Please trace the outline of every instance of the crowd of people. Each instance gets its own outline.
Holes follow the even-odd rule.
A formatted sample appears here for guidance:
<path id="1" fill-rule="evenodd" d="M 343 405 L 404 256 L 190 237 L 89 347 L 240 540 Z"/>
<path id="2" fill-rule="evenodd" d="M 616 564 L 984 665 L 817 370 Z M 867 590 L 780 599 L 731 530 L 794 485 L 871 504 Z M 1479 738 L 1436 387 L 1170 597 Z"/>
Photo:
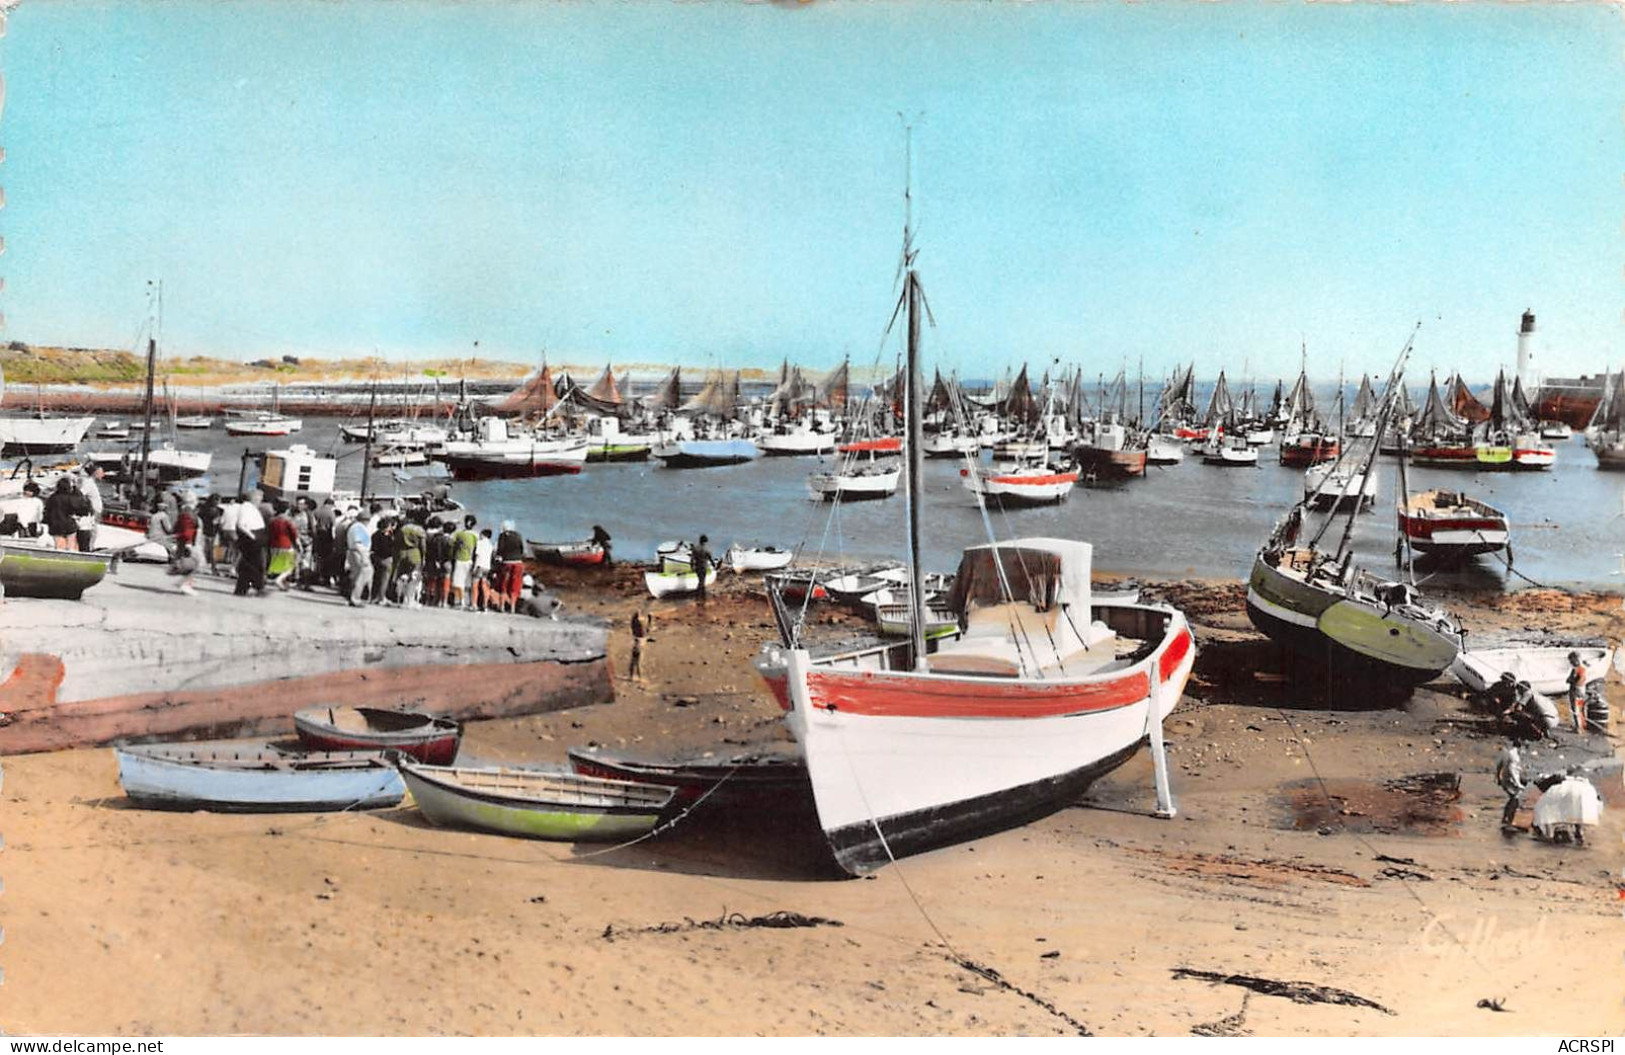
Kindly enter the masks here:
<path id="1" fill-rule="evenodd" d="M 146 538 L 165 547 L 181 593 L 195 593 L 195 576 L 205 569 L 217 575 L 228 569 L 235 574 L 235 594 L 264 596 L 272 591 L 335 589 L 351 606 L 384 605 L 412 608 L 434 607 L 557 617 L 560 604 L 524 571 L 525 542 L 512 521 L 504 520 L 497 531 L 480 525 L 476 515 L 459 511 L 436 513 L 425 506 L 403 509 L 378 503 L 340 503 L 330 496 L 319 502 L 311 497 L 270 500 L 257 489 L 240 496 L 210 495 L 201 500 L 189 492 L 166 492 L 152 500 Z"/>

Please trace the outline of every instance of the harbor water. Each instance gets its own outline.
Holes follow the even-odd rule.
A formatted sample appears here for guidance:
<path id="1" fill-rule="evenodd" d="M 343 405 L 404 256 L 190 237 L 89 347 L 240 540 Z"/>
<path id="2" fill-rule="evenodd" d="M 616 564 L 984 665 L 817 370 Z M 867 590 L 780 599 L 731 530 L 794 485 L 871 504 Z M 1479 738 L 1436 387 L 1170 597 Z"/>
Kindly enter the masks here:
<path id="1" fill-rule="evenodd" d="M 707 535 L 719 555 L 732 541 L 796 549 L 808 557 L 855 561 L 902 557 L 904 543 L 905 497 L 834 505 L 810 500 L 806 477 L 832 459 L 763 457 L 753 462 L 719 468 L 675 470 L 653 461 L 587 465 L 579 475 L 452 484 L 452 494 L 488 526 L 510 517 L 528 538 L 553 541 L 586 538 L 597 523 L 613 535 L 617 559 L 652 559 L 659 542 Z M 963 549 L 994 537 L 1049 536 L 1082 539 L 1095 545 L 1095 570 L 1128 576 L 1242 578 L 1272 525 L 1302 496 L 1303 471 L 1278 465 L 1274 446 L 1262 448 L 1256 468 L 1204 466 L 1193 452 L 1178 466 L 1149 468 L 1147 478 L 1097 486 L 1080 485 L 1059 505 L 982 512 L 959 478 L 964 461 L 927 459 L 924 528 L 925 561 L 930 570 L 953 570 Z M 1476 472 L 1409 468 L 1410 488 L 1462 490 L 1506 512 L 1512 525 L 1513 572 L 1496 556 L 1480 557 L 1456 571 L 1416 566 L 1425 584 L 1500 590 L 1537 584 L 1602 589 L 1619 586 L 1625 535 L 1625 476 L 1601 472 L 1579 435 L 1558 444 L 1558 463 L 1550 472 Z M 213 451 L 212 475 L 196 488 L 234 492 L 248 451 L 247 479 L 254 479 L 253 455 L 297 443 L 339 456 L 338 487 L 356 490 L 362 477 L 362 447 L 340 441 L 338 419 L 306 418 L 303 432 L 284 438 L 229 438 L 220 427 L 180 434 L 182 447 Z M 1397 459 L 1383 456 L 1377 504 L 1357 519 L 1354 542 L 1361 563 L 1377 575 L 1395 572 Z M 371 491 L 413 493 L 447 481 L 440 466 L 371 470 Z M 1343 529 L 1339 524 L 1326 534 L 1331 543 Z"/>

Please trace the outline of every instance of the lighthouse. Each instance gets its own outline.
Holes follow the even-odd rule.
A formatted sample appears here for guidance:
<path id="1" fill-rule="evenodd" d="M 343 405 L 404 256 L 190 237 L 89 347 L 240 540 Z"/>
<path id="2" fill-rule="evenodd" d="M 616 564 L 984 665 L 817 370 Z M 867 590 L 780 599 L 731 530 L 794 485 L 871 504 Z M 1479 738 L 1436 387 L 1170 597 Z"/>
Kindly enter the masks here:
<path id="1" fill-rule="evenodd" d="M 1532 310 L 1526 310 L 1521 317 L 1517 343 L 1516 376 L 1522 381 L 1525 391 L 1531 391 L 1535 381 L 1534 374 L 1534 352 L 1535 316 Z"/>

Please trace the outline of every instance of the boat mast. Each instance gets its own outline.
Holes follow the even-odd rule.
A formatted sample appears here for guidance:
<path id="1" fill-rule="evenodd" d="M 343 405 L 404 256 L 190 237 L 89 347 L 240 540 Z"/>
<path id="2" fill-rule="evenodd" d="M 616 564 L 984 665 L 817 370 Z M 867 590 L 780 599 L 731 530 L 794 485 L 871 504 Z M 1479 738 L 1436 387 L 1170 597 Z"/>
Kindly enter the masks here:
<path id="1" fill-rule="evenodd" d="M 147 489 L 151 430 L 153 410 L 156 352 L 156 307 L 161 296 L 161 285 L 152 293 L 154 310 L 150 320 L 152 328 L 149 333 L 146 368 L 146 378 L 144 402 L 144 425 L 141 442 L 140 472 L 136 485 L 136 493 L 144 502 Z"/>
<path id="2" fill-rule="evenodd" d="M 919 352 L 921 294 L 918 275 L 914 268 L 915 251 L 912 245 L 912 127 L 905 124 L 905 220 L 903 265 L 905 272 L 903 297 L 906 310 L 906 350 L 905 409 L 907 432 L 905 444 L 908 533 L 908 562 L 910 574 L 910 637 L 912 666 L 915 671 L 926 671 L 924 582 L 921 567 L 921 509 L 923 493 L 923 425 L 920 402 L 922 381 Z"/>
<path id="3" fill-rule="evenodd" d="M 374 379 L 369 404 L 369 409 L 360 493 L 361 501 L 365 503 L 368 493 L 374 431 L 374 425 L 377 397 L 377 381 Z"/>

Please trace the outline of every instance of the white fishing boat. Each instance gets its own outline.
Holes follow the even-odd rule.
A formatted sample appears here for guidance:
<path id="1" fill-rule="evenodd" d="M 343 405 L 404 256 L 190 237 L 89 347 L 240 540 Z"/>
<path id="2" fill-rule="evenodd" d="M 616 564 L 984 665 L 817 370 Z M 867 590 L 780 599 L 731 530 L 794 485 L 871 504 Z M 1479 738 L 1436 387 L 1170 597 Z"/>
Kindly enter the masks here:
<path id="1" fill-rule="evenodd" d="M 1571 438 L 1573 434 L 1572 427 L 1565 422 L 1543 422 L 1540 428 L 1540 435 L 1543 439 L 1555 441 L 1565 441 Z"/>
<path id="2" fill-rule="evenodd" d="M 1090 600 L 1091 547 L 1082 541 L 1033 538 L 966 549 L 945 606 L 966 628 L 928 642 L 924 576 L 919 572 L 923 472 L 919 324 L 924 312 L 912 227 L 905 227 L 901 310 L 907 323 L 906 410 L 910 440 L 908 467 L 909 638 L 900 643 L 817 657 L 801 641 L 797 622 L 779 609 L 783 644 L 769 646 L 757 663 L 805 757 L 819 821 L 837 863 L 851 874 L 868 873 L 892 859 L 1022 823 L 1077 799 L 1096 779 L 1131 758 L 1148 738 L 1160 749 L 1161 720 L 1178 703 L 1194 659 L 1194 641 L 1183 616 L 1171 607 L 1121 605 L 1097 607 Z M 1154 751 L 1160 801 L 1166 802 L 1166 775 L 1160 753 Z"/>
<path id="3" fill-rule="evenodd" d="M 18 414 L 0 414 L 0 453 L 10 456 L 68 452 L 78 446 L 96 420 L 92 417 L 27 416 Z"/>
<path id="4" fill-rule="evenodd" d="M 1202 464 L 1226 467 L 1253 467 L 1259 464 L 1258 448 L 1250 443 L 1244 435 L 1222 433 L 1216 429 L 1200 449 Z"/>
<path id="5" fill-rule="evenodd" d="M 118 440 L 127 439 L 131 436 L 131 431 L 128 425 L 116 420 L 108 420 L 95 430 L 95 437 L 102 439 L 113 439 Z"/>
<path id="6" fill-rule="evenodd" d="M 980 444 L 979 436 L 963 433 L 955 429 L 945 429 L 925 436 L 922 443 L 922 449 L 926 457 L 938 458 L 957 457 L 973 454 L 979 450 Z"/>
<path id="7" fill-rule="evenodd" d="M 450 440 L 442 446 L 440 455 L 455 480 L 473 480 L 516 478 L 530 478 L 580 473 L 587 459 L 589 446 L 586 440 L 576 437 L 549 439 L 530 433 L 514 433 L 503 418 L 487 417 L 479 420 L 474 438 L 465 440 Z"/>
<path id="8" fill-rule="evenodd" d="M 213 427 L 214 420 L 210 415 L 177 416 L 174 421 L 176 428 L 194 430 L 206 430 Z"/>
<path id="9" fill-rule="evenodd" d="M 827 454 L 835 449 L 837 436 L 833 426 L 817 425 L 806 420 L 787 425 L 782 424 L 759 434 L 754 441 L 764 455 L 773 456 L 794 456 Z"/>
<path id="10" fill-rule="evenodd" d="M 1345 458 L 1335 462 L 1320 463 L 1304 470 L 1304 500 L 1317 510 L 1355 507 L 1363 509 L 1368 508 L 1374 503 L 1379 486 L 1380 474 L 1375 462 L 1364 472 L 1357 459 Z"/>
<path id="11" fill-rule="evenodd" d="M 888 498 L 897 492 L 902 471 L 900 465 L 894 461 L 854 462 L 848 461 L 833 471 L 812 473 L 808 479 L 809 492 L 814 500 L 836 500 L 849 501 Z"/>
<path id="12" fill-rule="evenodd" d="M 1149 465 L 1159 465 L 1164 466 L 1180 464 L 1184 460 L 1185 454 L 1184 445 L 1178 437 L 1159 433 L 1154 433 L 1147 438 L 1146 460 Z"/>
<path id="13" fill-rule="evenodd" d="M 271 411 L 228 411 L 225 426 L 227 434 L 234 436 L 286 436 L 302 430 L 302 420 Z"/>
<path id="14" fill-rule="evenodd" d="M 1077 469 L 1059 469 L 1044 465 L 989 466 L 960 469 L 963 485 L 967 489 L 999 505 L 1036 505 L 1057 503 L 1066 499 L 1080 478 Z"/>

